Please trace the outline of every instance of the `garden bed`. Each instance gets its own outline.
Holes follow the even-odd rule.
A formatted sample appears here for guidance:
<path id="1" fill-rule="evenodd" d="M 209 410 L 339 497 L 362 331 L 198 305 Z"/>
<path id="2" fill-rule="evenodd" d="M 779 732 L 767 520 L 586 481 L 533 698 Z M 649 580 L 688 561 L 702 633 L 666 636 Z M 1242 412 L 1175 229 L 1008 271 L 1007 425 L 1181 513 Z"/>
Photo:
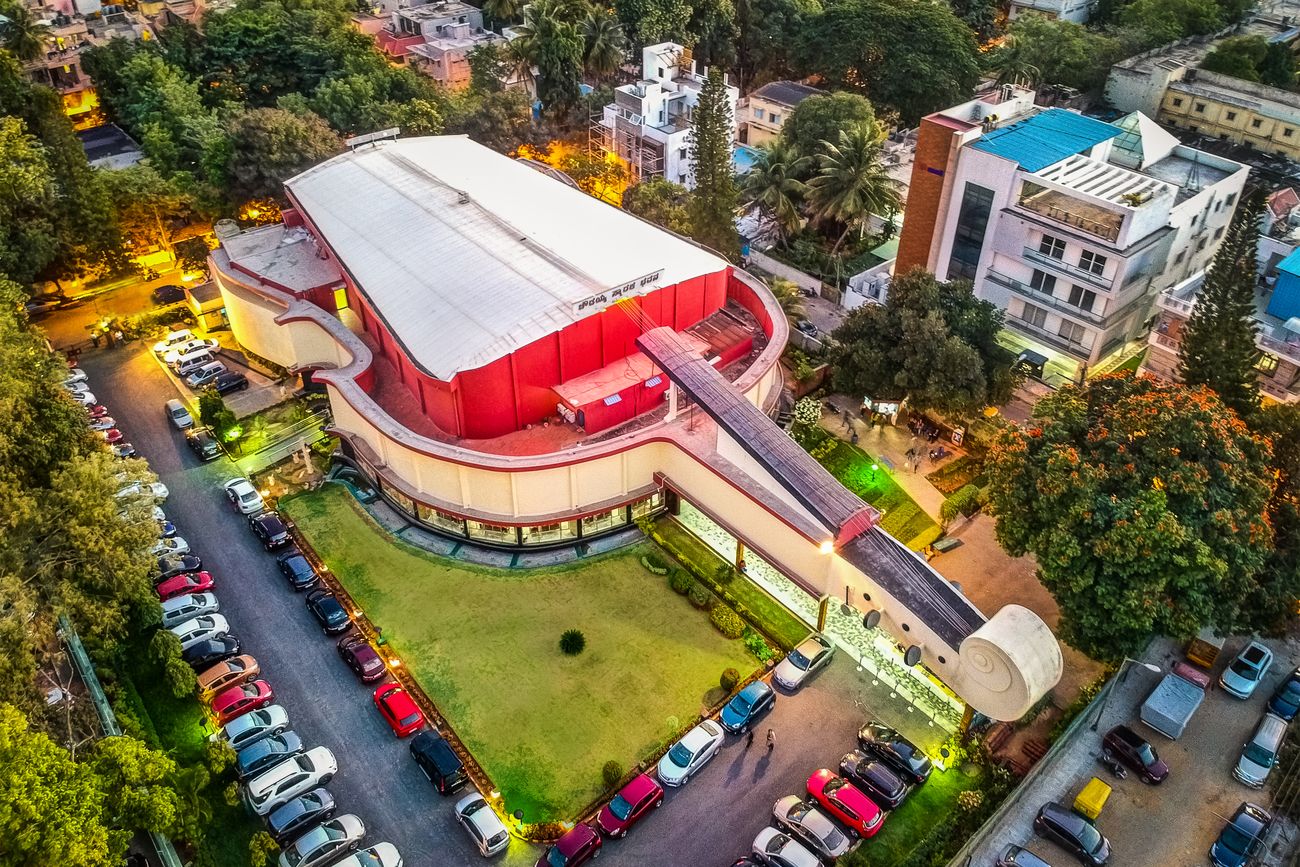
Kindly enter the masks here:
<path id="1" fill-rule="evenodd" d="M 972 484 L 982 488 L 987 482 L 983 461 L 969 455 L 960 455 L 941 468 L 930 473 L 926 477 L 936 489 L 946 496 L 950 496 L 968 484 Z"/>

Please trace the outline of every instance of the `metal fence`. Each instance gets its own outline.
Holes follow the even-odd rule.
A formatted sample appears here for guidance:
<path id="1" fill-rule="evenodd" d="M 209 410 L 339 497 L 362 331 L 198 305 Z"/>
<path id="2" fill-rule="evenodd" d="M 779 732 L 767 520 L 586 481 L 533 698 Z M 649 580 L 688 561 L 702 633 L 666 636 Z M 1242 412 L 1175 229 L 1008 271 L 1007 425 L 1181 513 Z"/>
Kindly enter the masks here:
<path id="1" fill-rule="evenodd" d="M 273 440 L 255 451 L 232 457 L 244 476 L 249 476 L 276 464 L 325 435 L 323 429 L 328 423 L 330 419 L 328 412 L 316 412 L 278 432 Z"/>

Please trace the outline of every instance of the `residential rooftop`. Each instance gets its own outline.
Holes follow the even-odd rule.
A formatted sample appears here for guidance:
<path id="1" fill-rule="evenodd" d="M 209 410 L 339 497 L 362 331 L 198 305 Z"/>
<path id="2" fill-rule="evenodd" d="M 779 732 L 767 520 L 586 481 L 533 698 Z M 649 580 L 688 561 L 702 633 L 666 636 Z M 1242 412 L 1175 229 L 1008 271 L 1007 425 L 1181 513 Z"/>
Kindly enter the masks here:
<path id="1" fill-rule="evenodd" d="M 812 96 L 825 95 L 825 91 L 815 87 L 794 81 L 783 80 L 768 83 L 760 87 L 752 93 L 750 97 L 756 97 L 791 108 L 797 107 L 804 100 Z"/>
<path id="2" fill-rule="evenodd" d="M 1005 126 L 986 132 L 971 147 L 1018 163 L 1025 171 L 1037 172 L 1087 150 L 1120 134 L 1121 130 L 1116 126 L 1063 109 L 1050 108 Z"/>

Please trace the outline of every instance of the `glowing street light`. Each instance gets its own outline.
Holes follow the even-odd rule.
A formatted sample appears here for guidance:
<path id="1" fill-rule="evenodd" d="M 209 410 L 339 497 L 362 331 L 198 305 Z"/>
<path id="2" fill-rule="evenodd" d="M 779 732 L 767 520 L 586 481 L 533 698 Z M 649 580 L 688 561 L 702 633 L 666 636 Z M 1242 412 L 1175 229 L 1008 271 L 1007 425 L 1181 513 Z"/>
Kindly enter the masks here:
<path id="1" fill-rule="evenodd" d="M 833 554 L 834 550 L 834 541 L 829 539 L 822 542 L 819 547 L 820 554 L 828 555 Z"/>

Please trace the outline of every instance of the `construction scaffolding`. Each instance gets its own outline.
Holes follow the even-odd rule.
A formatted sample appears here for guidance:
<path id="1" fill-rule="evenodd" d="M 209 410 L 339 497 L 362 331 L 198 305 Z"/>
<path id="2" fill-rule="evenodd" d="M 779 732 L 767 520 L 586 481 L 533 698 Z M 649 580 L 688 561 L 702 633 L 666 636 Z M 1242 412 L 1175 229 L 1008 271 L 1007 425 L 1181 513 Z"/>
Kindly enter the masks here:
<path id="1" fill-rule="evenodd" d="M 637 182 L 664 175 L 664 152 L 662 143 L 643 136 L 642 125 L 615 113 L 613 128 L 605 125 L 603 114 L 592 115 L 589 131 L 589 150 L 593 153 L 613 153 L 628 164 L 633 175 Z"/>

